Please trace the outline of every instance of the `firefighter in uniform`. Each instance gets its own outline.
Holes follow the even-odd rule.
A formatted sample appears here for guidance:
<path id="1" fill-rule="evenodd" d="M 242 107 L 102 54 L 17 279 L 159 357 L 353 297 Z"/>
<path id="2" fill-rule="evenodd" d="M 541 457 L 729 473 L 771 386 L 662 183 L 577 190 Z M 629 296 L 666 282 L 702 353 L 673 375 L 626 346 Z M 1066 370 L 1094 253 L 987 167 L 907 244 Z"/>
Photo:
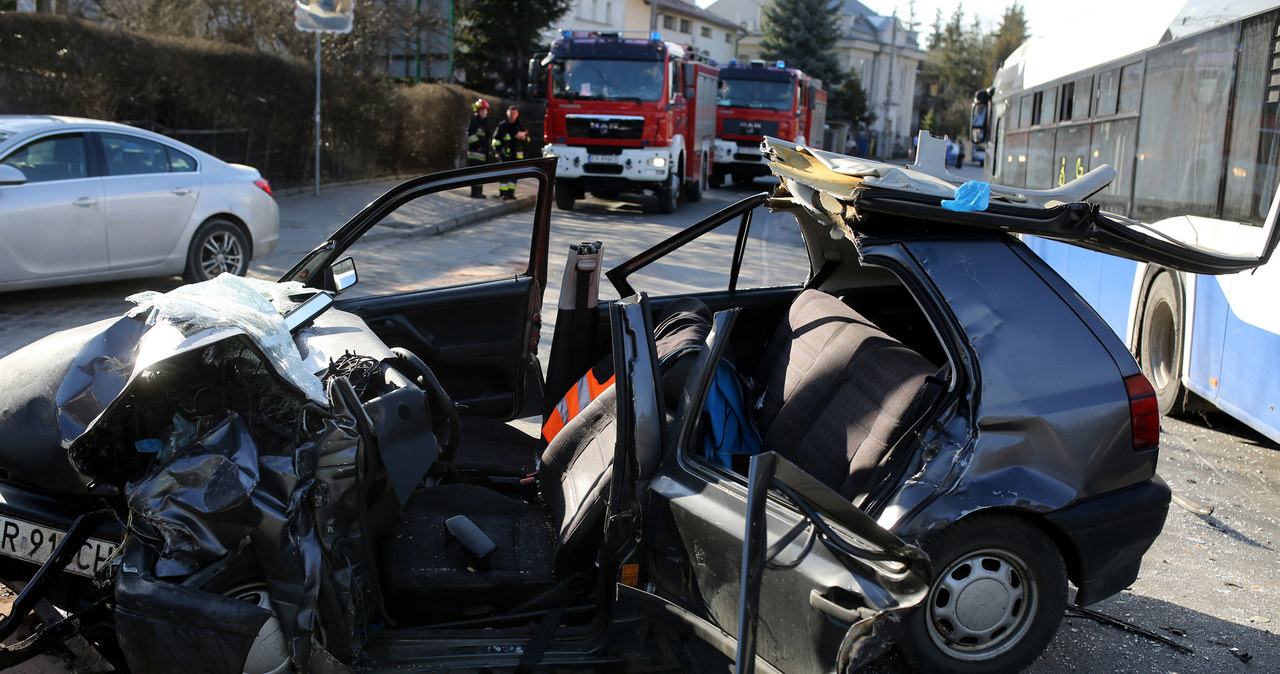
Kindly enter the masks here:
<path id="1" fill-rule="evenodd" d="M 506 119 L 498 125 L 492 141 L 495 157 L 498 161 L 512 161 L 524 158 L 525 147 L 528 137 L 528 132 L 519 117 L 519 109 L 513 105 L 506 110 Z M 499 183 L 500 198 L 510 200 L 515 198 L 516 185 L 515 181 Z"/>
<path id="2" fill-rule="evenodd" d="M 477 166 L 487 163 L 490 144 L 490 130 L 487 115 L 490 107 L 488 102 L 483 99 L 477 99 L 472 105 L 474 115 L 469 122 L 467 142 L 467 166 Z M 471 185 L 471 198 L 484 198 L 482 184 Z"/>

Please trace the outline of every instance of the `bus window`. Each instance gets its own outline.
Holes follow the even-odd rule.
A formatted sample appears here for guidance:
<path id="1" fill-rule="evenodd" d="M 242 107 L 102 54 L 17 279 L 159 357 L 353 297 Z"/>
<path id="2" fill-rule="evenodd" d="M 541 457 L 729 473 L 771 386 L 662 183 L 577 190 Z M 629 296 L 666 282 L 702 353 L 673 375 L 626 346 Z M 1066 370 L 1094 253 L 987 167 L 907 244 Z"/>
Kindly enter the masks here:
<path id="1" fill-rule="evenodd" d="M 1134 216 L 1150 223 L 1174 215 L 1218 216 L 1218 190 L 1223 164 L 1223 139 L 1226 133 L 1227 110 L 1236 48 L 1236 28 L 1212 30 L 1178 45 L 1150 51 L 1146 63 L 1134 189 Z M 1121 88 L 1121 108 L 1125 98 L 1126 76 Z"/>
<path id="2" fill-rule="evenodd" d="M 1060 86 L 1058 121 L 1068 121 L 1072 119 L 1073 108 L 1075 99 L 1075 82 L 1069 82 Z"/>
<path id="3" fill-rule="evenodd" d="M 1275 25 L 1274 16 L 1266 16 L 1245 24 L 1242 32 L 1233 108 L 1232 132 L 1225 175 L 1224 218 L 1259 226 L 1264 222 L 1276 184 L 1280 177 L 1280 82 L 1280 64 L 1276 56 L 1280 47 L 1279 26 Z"/>
<path id="4" fill-rule="evenodd" d="M 1142 78 L 1143 72 L 1141 62 L 1122 67 L 1121 74 L 1118 101 L 1118 113 L 1138 112 L 1142 91 Z"/>
<path id="5" fill-rule="evenodd" d="M 1092 200 L 1100 204 L 1106 210 L 1123 215 L 1129 215 L 1130 211 L 1129 195 L 1132 182 L 1137 123 L 1137 119 L 1123 119 L 1092 124 L 1089 170 L 1107 164 L 1117 171 L 1116 177 L 1105 189 L 1094 196 Z"/>
<path id="6" fill-rule="evenodd" d="M 1073 106 L 1074 113 L 1071 119 L 1084 119 L 1089 116 L 1091 91 L 1092 91 L 1092 76 L 1086 76 L 1075 81 L 1074 88 L 1075 100 Z"/>
<path id="7" fill-rule="evenodd" d="M 1088 171 L 1090 143 L 1090 129 L 1088 125 L 1077 124 L 1057 129 L 1055 148 L 1055 163 L 1053 169 L 1054 174 L 1052 184 L 1056 186 L 1061 186 L 1084 175 Z"/>
<path id="8" fill-rule="evenodd" d="M 1020 100 L 1019 116 L 1015 127 L 1020 129 L 1032 126 L 1033 110 L 1036 109 L 1035 102 L 1035 95 L 1029 94 L 1023 96 Z"/>
<path id="9" fill-rule="evenodd" d="M 1003 165 L 1004 178 L 1001 183 L 1013 187 L 1027 187 L 1026 178 L 1026 170 L 1028 133 L 1024 132 L 1016 134 L 1011 134 L 1007 137 L 1000 160 Z"/>
<path id="10" fill-rule="evenodd" d="M 1094 116 L 1103 116 L 1115 114 L 1117 102 L 1119 83 L 1118 70 L 1114 69 L 1100 74 L 1097 80 L 1096 106 L 1094 110 Z"/>
<path id="11" fill-rule="evenodd" d="M 1054 178 L 1053 155 L 1055 132 L 1052 128 L 1030 132 L 1027 150 L 1026 187 L 1032 189 L 1047 189 L 1052 187 Z"/>

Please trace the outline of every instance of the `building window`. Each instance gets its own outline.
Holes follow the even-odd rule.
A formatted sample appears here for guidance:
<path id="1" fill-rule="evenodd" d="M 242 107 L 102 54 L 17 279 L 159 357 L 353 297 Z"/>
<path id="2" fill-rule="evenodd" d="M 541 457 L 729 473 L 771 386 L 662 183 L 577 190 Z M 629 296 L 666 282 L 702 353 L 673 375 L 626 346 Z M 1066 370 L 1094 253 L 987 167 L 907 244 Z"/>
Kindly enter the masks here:
<path id="1" fill-rule="evenodd" d="M 725 36 L 725 43 L 731 43 L 732 41 L 732 35 L 731 33 L 726 31 Z"/>
<path id="2" fill-rule="evenodd" d="M 701 36 L 705 38 L 712 38 L 712 32 L 711 28 L 707 27 L 701 27 Z"/>
<path id="3" fill-rule="evenodd" d="M 605 7 L 605 23 L 612 25 L 612 2 L 606 2 Z"/>
<path id="4" fill-rule="evenodd" d="M 663 15 L 663 29 L 674 29 L 674 17 Z"/>
<path id="5" fill-rule="evenodd" d="M 689 19 L 681 19 L 680 22 L 679 32 L 689 34 L 691 33 L 691 25 Z"/>

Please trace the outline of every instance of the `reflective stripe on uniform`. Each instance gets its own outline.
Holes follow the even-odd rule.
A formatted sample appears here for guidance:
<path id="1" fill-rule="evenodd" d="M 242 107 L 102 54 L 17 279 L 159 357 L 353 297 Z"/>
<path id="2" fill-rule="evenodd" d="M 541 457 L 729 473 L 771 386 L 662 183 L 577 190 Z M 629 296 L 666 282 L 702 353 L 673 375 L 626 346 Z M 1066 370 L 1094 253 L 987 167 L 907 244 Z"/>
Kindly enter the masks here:
<path id="1" fill-rule="evenodd" d="M 572 386 L 552 411 L 544 424 L 542 433 L 543 437 L 548 443 L 575 417 L 602 393 L 615 383 L 615 377 L 611 376 L 604 382 L 597 382 L 593 372 L 589 370 Z"/>

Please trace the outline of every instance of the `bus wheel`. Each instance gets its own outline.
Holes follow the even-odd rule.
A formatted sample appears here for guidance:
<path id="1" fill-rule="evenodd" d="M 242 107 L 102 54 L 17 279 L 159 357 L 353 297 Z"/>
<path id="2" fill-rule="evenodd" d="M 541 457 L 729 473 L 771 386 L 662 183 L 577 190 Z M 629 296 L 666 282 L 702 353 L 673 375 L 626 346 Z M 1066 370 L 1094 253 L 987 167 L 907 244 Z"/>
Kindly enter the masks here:
<path id="1" fill-rule="evenodd" d="M 1138 353 L 1138 359 L 1142 370 L 1155 390 L 1160 414 L 1165 415 L 1181 411 L 1180 401 L 1182 397 L 1181 372 L 1182 325 L 1181 310 L 1171 274 L 1164 272 L 1155 278 L 1148 292 L 1143 311 Z"/>

